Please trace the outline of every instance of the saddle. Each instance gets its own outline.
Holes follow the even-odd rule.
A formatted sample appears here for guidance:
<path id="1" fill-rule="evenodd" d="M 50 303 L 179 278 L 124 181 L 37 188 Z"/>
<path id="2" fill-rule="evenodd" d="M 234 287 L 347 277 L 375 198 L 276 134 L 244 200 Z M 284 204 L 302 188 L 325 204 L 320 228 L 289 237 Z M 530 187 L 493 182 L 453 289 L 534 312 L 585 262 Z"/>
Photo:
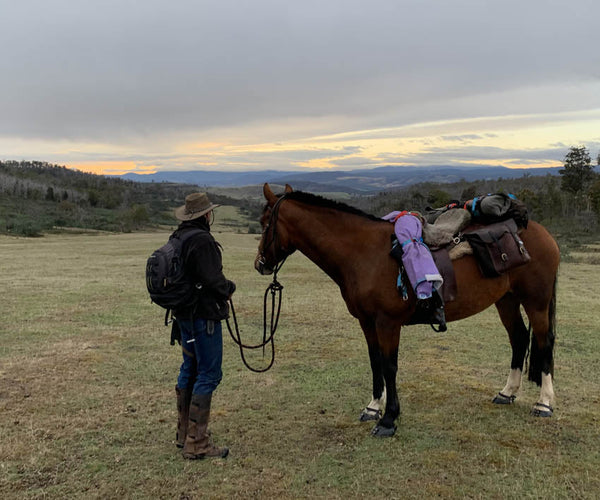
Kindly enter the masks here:
<path id="1" fill-rule="evenodd" d="M 429 246 L 436 265 L 444 280 L 441 290 L 441 294 L 444 302 L 456 299 L 457 288 L 452 261 L 469 254 L 473 254 L 484 277 L 496 277 L 530 261 L 530 257 L 522 241 L 518 235 L 519 228 L 512 218 L 495 222 L 485 225 L 474 223 L 468 210 L 460 208 L 452 208 L 440 214 L 431 225 L 426 220 L 423 224 L 423 241 Z"/>

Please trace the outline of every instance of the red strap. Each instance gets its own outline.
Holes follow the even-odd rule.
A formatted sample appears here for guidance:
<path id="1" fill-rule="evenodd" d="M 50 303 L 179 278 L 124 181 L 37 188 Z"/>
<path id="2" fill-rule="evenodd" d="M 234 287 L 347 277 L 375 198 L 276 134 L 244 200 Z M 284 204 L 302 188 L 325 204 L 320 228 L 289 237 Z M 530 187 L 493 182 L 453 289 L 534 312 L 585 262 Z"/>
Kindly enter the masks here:
<path id="1" fill-rule="evenodd" d="M 400 217 L 407 215 L 411 215 L 416 216 L 416 214 L 412 212 L 405 210 L 403 211 L 402 211 L 394 218 L 392 222 L 396 222 Z"/>

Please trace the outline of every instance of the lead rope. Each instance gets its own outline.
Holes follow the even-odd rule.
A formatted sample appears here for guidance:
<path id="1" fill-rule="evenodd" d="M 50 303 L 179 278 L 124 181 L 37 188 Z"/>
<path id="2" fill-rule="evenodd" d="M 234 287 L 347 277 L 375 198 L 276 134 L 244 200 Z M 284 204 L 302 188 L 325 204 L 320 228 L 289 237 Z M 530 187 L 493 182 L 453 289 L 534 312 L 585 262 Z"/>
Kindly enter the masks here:
<path id="1" fill-rule="evenodd" d="M 281 308 L 282 294 L 283 287 L 277 280 L 277 272 L 282 266 L 286 259 L 282 260 L 274 271 L 273 280 L 266 290 L 264 295 L 263 308 L 263 339 L 262 343 L 255 345 L 247 345 L 242 343 L 241 337 L 233 302 L 230 298 L 229 302 L 235 330 L 235 336 L 228 317 L 226 319 L 226 324 L 231 337 L 239 348 L 242 361 L 249 370 L 256 373 L 262 373 L 267 371 L 273 366 L 275 357 L 274 336 L 277 328 Z M 263 348 L 263 358 L 267 344 L 271 345 L 271 359 L 269 365 L 261 369 L 254 368 L 249 364 L 244 355 L 244 349 L 253 350 Z M 269 334 L 267 338 L 267 306 L 269 291 L 271 295 L 271 310 L 269 328 Z M 277 308 L 274 307 L 277 301 Z"/>

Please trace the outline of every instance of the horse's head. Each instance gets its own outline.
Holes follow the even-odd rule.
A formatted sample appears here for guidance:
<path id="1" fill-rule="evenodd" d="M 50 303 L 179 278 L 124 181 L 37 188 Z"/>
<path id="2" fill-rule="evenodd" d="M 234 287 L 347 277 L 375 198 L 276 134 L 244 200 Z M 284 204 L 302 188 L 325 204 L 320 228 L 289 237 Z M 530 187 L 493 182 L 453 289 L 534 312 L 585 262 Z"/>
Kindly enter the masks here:
<path id="1" fill-rule="evenodd" d="M 278 265 L 288 256 L 296 250 L 291 244 L 288 230 L 279 218 L 279 210 L 288 193 L 292 193 L 292 188 L 286 184 L 285 191 L 282 195 L 275 195 L 268 184 L 266 182 L 263 188 L 263 193 L 267 202 L 265 205 L 260 221 L 262 228 L 262 236 L 259 244 L 257 256 L 255 260 L 255 269 L 260 273 L 264 275 L 272 274 L 276 270 Z"/>

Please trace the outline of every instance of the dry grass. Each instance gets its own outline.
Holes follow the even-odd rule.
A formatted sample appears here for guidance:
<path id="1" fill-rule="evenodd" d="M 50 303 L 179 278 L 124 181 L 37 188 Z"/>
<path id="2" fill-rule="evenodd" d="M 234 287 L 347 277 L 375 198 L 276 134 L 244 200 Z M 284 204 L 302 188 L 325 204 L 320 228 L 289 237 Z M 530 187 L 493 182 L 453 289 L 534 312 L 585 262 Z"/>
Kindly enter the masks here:
<path id="1" fill-rule="evenodd" d="M 143 281 L 145 258 L 166 238 L 166 233 L 117 235 L 65 235 L 32 240 L 1 237 L 0 296 L 4 320 L 0 333 L 0 493 L 3 498 L 355 498 L 384 495 L 391 498 L 456 497 L 479 498 L 597 498 L 600 491 L 600 425 L 598 416 L 600 387 L 598 298 L 589 291 L 598 290 L 600 278 L 591 264 L 564 264 L 560 270 L 556 380 L 557 400 L 555 417 L 545 421 L 528 416 L 539 389 L 527 384 L 513 407 L 492 406 L 491 398 L 503 385 L 508 372 L 510 346 L 493 309 L 452 325 L 447 334 L 436 334 L 426 327 L 406 327 L 401 343 L 399 383 L 403 411 L 397 435 L 385 441 L 368 436 L 371 425 L 358 422 L 358 413 L 370 397 L 370 372 L 365 343 L 357 323 L 348 314 L 336 286 L 302 255 L 292 256 L 279 276 L 285 288 L 275 367 L 265 375 L 252 374 L 242 366 L 236 346 L 225 337 L 224 379 L 214 398 L 213 436 L 232 450 L 227 461 L 183 461 L 173 443 L 175 424 L 174 388 L 180 353 L 168 344 L 168 330 L 161 325 L 162 311 L 148 301 Z M 226 274 L 239 284 L 235 300 L 243 335 L 250 342 L 258 338 L 264 289 L 269 281 L 251 268 L 257 244 L 256 236 L 228 232 L 216 235 L 223 245 Z"/>

